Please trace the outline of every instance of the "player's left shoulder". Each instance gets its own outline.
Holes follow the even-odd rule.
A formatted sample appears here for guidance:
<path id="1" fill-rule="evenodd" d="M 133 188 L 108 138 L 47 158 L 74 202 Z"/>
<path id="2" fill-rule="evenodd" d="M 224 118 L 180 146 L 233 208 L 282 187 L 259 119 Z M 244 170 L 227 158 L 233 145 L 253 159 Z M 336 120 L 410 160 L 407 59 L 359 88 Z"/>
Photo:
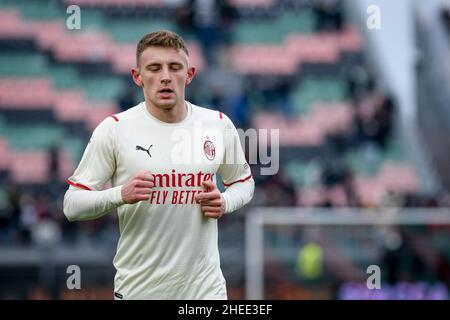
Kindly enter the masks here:
<path id="1" fill-rule="evenodd" d="M 228 127 L 232 122 L 231 120 L 226 114 L 219 110 L 206 108 L 191 104 L 192 108 L 192 111 L 196 119 L 200 120 L 203 122 L 208 123 L 212 125 L 216 125 L 220 127 Z"/>

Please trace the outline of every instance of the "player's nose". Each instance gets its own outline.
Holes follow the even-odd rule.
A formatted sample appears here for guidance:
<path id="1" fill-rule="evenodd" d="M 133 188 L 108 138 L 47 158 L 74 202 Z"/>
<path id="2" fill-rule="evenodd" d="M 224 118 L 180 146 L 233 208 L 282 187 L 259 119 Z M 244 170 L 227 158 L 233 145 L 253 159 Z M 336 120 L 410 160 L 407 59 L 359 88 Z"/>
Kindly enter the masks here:
<path id="1" fill-rule="evenodd" d="M 166 84 L 171 82 L 170 73 L 168 69 L 168 68 L 164 67 L 166 68 L 163 68 L 161 80 L 162 83 Z"/>

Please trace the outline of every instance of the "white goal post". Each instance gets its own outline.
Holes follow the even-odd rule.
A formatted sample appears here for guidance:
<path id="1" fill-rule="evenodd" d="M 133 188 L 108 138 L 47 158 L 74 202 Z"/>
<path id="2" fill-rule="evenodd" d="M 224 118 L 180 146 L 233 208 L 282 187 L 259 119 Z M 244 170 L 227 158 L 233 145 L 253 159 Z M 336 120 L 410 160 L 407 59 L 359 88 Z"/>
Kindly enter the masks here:
<path id="1" fill-rule="evenodd" d="M 246 299 L 251 300 L 259 300 L 264 299 L 264 261 L 263 257 L 264 245 L 264 225 L 295 225 L 299 226 L 306 225 L 393 225 L 450 225 L 450 209 L 446 208 L 388 208 L 368 209 L 346 208 L 294 208 L 266 207 L 264 208 L 254 208 L 246 214 L 246 259 L 245 263 L 246 273 Z"/>

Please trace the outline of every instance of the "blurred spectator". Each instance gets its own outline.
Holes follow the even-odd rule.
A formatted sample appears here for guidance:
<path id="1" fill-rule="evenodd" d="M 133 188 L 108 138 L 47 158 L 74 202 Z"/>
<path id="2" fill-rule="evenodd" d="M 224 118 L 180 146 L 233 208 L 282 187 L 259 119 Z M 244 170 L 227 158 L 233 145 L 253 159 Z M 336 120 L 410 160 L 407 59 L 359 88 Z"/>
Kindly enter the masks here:
<path id="1" fill-rule="evenodd" d="M 219 44 L 230 44 L 231 40 L 232 23 L 236 15 L 234 8 L 230 6 L 227 0 L 191 0 L 190 9 L 186 8 L 182 9 L 182 18 L 184 14 L 186 18 L 182 19 L 181 23 L 186 20 L 190 20 L 190 12 L 193 12 L 192 19 L 194 27 L 199 37 L 206 60 L 208 65 L 213 66 L 217 65 L 218 61 L 218 50 Z"/>
<path id="2" fill-rule="evenodd" d="M 20 216 L 20 200 L 22 192 L 21 188 L 17 184 L 13 183 L 10 183 L 7 188 L 6 194 L 7 200 L 7 210 L 9 213 L 8 215 L 10 220 L 9 221 L 9 227 L 12 227 L 12 229 L 18 229 L 18 227 Z"/>
<path id="3" fill-rule="evenodd" d="M 206 60 L 208 65 L 216 65 L 216 50 L 218 43 L 220 40 L 220 16 L 217 5 L 216 0 L 193 0 L 192 8 L 194 13 L 193 20 L 194 25 L 199 37 Z"/>
<path id="4" fill-rule="evenodd" d="M 346 74 L 346 79 L 350 97 L 353 99 L 353 105 L 357 106 L 359 101 L 370 91 L 373 90 L 374 86 L 373 78 L 371 75 L 366 65 L 355 62 L 355 65 L 350 66 Z"/>
<path id="5" fill-rule="evenodd" d="M 39 221 L 36 208 L 35 199 L 28 193 L 26 193 L 21 196 L 20 203 L 20 211 L 21 209 L 20 218 L 20 226 L 21 240 L 22 244 L 31 245 L 31 233 L 32 229 Z"/>
<path id="6" fill-rule="evenodd" d="M 131 107 L 135 106 L 138 102 L 136 96 L 135 85 L 127 81 L 127 85 L 125 90 L 121 96 L 120 97 L 118 103 L 120 107 L 121 111 L 125 111 Z"/>
<path id="7" fill-rule="evenodd" d="M 393 99 L 389 96 L 383 95 L 376 92 L 373 92 L 372 96 L 361 102 L 362 106 L 360 106 L 355 118 L 356 122 L 355 142 L 357 145 L 366 144 L 374 144 L 378 152 L 385 149 L 389 141 L 392 136 L 394 123 L 394 106 Z"/>
<path id="8" fill-rule="evenodd" d="M 438 279 L 442 280 L 449 288 L 450 285 L 450 264 L 448 258 L 447 258 L 445 253 L 441 252 L 438 252 L 437 261 L 437 275 Z"/>
<path id="9" fill-rule="evenodd" d="M 49 168 L 48 168 L 50 183 L 58 183 L 59 181 L 60 167 L 59 155 L 60 157 L 60 147 L 58 143 L 53 143 L 49 148 L 48 152 L 49 160 Z"/>
<path id="10" fill-rule="evenodd" d="M 342 185 L 346 195 L 347 201 L 347 206 L 352 207 L 360 207 L 363 205 L 362 204 L 355 189 L 355 174 L 353 170 L 349 168 L 346 168 L 344 172 L 344 176 L 343 178 Z"/>
<path id="11" fill-rule="evenodd" d="M 351 135 L 349 138 L 349 133 L 347 132 L 338 132 L 334 133 L 330 133 L 326 135 L 326 143 L 335 155 L 336 154 L 342 154 L 349 149 L 352 145 L 350 140 L 352 139 Z"/>
<path id="12" fill-rule="evenodd" d="M 231 45 L 233 41 L 232 35 L 233 27 L 234 22 L 237 17 L 237 11 L 234 6 L 230 5 L 229 0 L 217 0 L 218 4 L 218 8 L 220 17 L 221 42 L 226 45 Z"/>
<path id="13" fill-rule="evenodd" d="M 440 12 L 441 20 L 444 24 L 444 26 L 449 33 L 450 35 L 450 9 L 448 5 L 444 4 L 442 7 Z"/>
<path id="14" fill-rule="evenodd" d="M 322 172 L 322 184 L 326 187 L 330 187 L 343 183 L 344 179 L 344 176 L 345 172 L 342 165 L 336 161 L 326 161 L 324 165 L 324 168 Z"/>
<path id="15" fill-rule="evenodd" d="M 276 85 L 275 90 L 275 94 L 281 110 L 285 116 L 289 119 L 294 119 L 294 108 L 291 101 L 289 92 L 290 93 L 291 89 L 290 82 L 284 79 L 283 79 Z"/>
<path id="16" fill-rule="evenodd" d="M 296 202 L 296 193 L 294 185 L 284 176 L 281 170 L 276 175 L 271 176 L 265 181 L 261 187 L 263 188 L 266 197 L 265 198 L 266 200 L 264 204 L 266 206 L 277 206 L 286 207 L 295 206 Z"/>
<path id="17" fill-rule="evenodd" d="M 39 221 L 39 223 L 35 224 L 32 230 L 32 235 L 34 243 L 44 247 L 50 246 L 58 244 L 61 237 L 61 231 L 59 227 L 55 221 L 47 217 Z"/>
<path id="18" fill-rule="evenodd" d="M 236 96 L 232 102 L 231 107 L 231 112 L 230 116 L 233 120 L 235 124 L 236 128 L 246 129 L 250 127 L 250 104 L 249 97 L 250 91 L 246 85 L 243 90 Z"/>
<path id="19" fill-rule="evenodd" d="M 341 1 L 339 0 L 316 0 L 314 3 L 314 8 L 317 16 L 318 22 L 318 31 L 334 31 L 342 29 L 342 20 L 343 20 L 342 16 Z"/>
<path id="20" fill-rule="evenodd" d="M 225 102 L 225 94 L 223 88 L 219 85 L 212 85 L 210 89 L 211 90 L 210 101 L 209 105 L 214 108 L 220 111 L 225 112 L 224 108 Z"/>
<path id="21" fill-rule="evenodd" d="M 401 264 L 402 259 L 401 255 L 401 251 L 404 246 L 403 238 L 399 232 L 390 228 L 384 229 L 385 233 L 383 237 L 384 241 L 384 253 L 382 261 L 382 265 L 384 266 L 383 270 L 385 270 L 387 282 L 391 285 L 397 283 L 400 279 L 400 271 L 402 267 Z"/>
<path id="22" fill-rule="evenodd" d="M 175 10 L 175 19 L 178 26 L 180 30 L 183 30 L 183 33 L 187 33 L 194 32 L 195 30 L 194 21 L 193 2 L 194 1 L 189 0 L 185 1 L 178 6 Z"/>
<path id="23" fill-rule="evenodd" d="M 384 149 L 386 148 L 389 138 L 391 138 L 392 134 L 394 110 L 394 105 L 391 96 L 383 96 L 381 103 L 378 108 L 376 113 L 374 119 L 377 123 L 378 129 L 374 137 L 379 146 Z"/>
<path id="24" fill-rule="evenodd" d="M 298 276 L 304 279 L 311 280 L 315 280 L 321 277 L 323 272 L 324 265 L 323 260 L 323 250 L 319 243 L 312 242 L 308 242 L 300 248 L 297 259 L 296 264 L 296 272 Z"/>

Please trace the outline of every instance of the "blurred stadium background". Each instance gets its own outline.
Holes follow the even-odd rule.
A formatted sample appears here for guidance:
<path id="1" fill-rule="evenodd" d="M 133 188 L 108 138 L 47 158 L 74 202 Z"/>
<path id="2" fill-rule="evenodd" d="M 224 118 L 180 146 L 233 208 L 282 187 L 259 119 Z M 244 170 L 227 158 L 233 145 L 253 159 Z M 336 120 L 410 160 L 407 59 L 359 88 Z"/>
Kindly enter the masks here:
<path id="1" fill-rule="evenodd" d="M 0 299 L 112 299 L 114 270 L 112 264 L 118 236 L 117 217 L 113 213 L 93 222 L 69 223 L 62 213 L 62 199 L 67 186 L 64 181 L 71 174 L 79 160 L 92 130 L 103 118 L 133 106 L 142 99 L 142 93 L 131 81 L 129 70 L 134 64 L 136 43 L 146 33 L 164 28 L 178 32 L 188 41 L 192 63 L 198 67 L 198 76 L 188 88 L 188 100 L 199 105 L 219 109 L 230 116 L 238 128 L 280 129 L 280 170 L 275 176 L 260 175 L 261 165 L 252 165 L 257 187 L 252 203 L 237 213 L 220 219 L 220 242 L 222 265 L 231 299 L 259 298 L 274 299 L 448 299 L 450 282 L 450 222 L 448 217 L 450 178 L 450 7 L 448 1 L 382 0 L 80 0 L 0 0 Z M 80 265 L 82 274 L 82 290 L 67 290 L 67 265 Z M 368 265 L 378 265 L 381 269 L 382 290 L 369 291 L 366 287 Z M 81 7 L 81 30 L 68 30 L 66 8 L 73 3 Z M 375 4 L 380 10 L 380 29 L 370 30 L 366 22 L 374 12 L 366 9 Z M 397 223 L 378 223 L 384 214 L 396 216 Z"/>

